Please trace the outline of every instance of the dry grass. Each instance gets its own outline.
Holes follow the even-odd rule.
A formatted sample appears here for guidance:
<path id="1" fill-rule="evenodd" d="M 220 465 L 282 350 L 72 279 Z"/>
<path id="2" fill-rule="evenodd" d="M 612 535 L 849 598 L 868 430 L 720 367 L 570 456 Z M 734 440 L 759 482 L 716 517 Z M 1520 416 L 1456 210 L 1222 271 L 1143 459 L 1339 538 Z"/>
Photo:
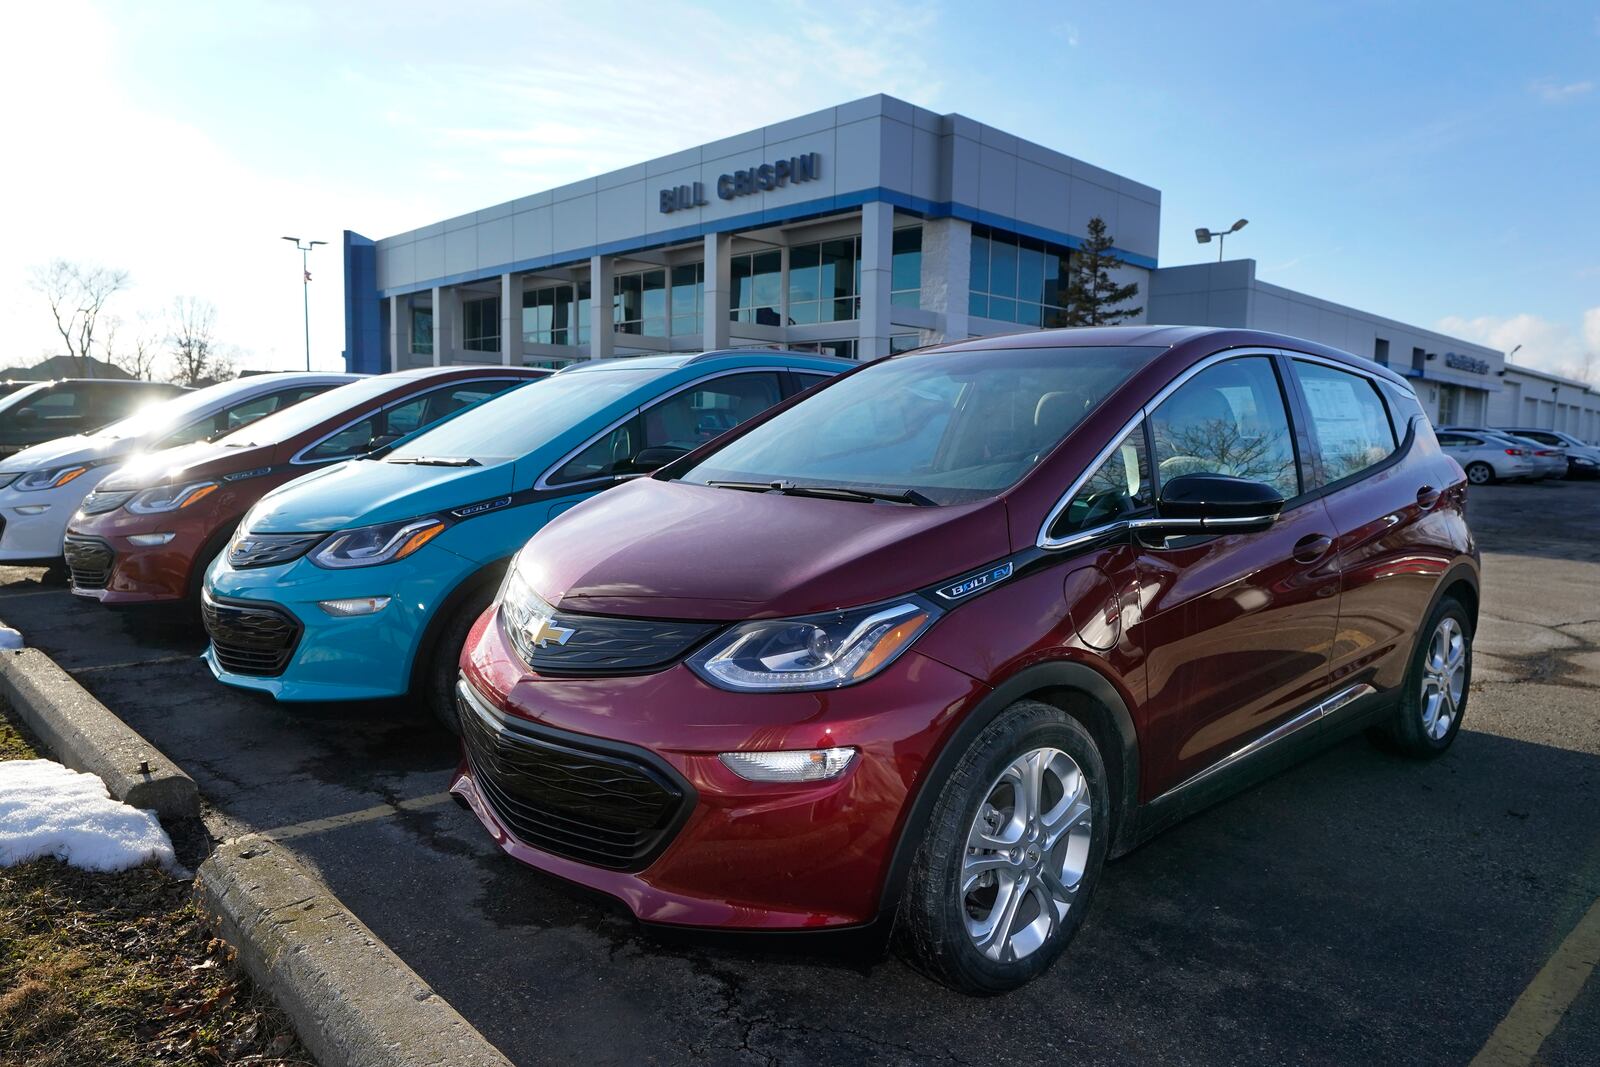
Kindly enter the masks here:
<path id="1" fill-rule="evenodd" d="M 276 1005 L 252 987 L 225 943 L 215 937 L 194 901 L 191 883 L 153 867 L 110 874 L 81 871 L 50 859 L 0 870 L 0 1067 L 143 1067 L 168 1064 L 284 1067 L 313 1064 Z M 32 758 L 35 753 L 0 708 L 0 759 Z"/>

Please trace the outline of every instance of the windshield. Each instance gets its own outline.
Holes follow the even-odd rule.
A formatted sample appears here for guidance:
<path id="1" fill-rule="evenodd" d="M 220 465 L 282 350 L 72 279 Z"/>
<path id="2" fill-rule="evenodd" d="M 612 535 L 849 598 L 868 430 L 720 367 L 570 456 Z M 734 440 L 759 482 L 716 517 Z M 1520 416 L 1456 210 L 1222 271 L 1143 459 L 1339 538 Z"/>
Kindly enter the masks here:
<path id="1" fill-rule="evenodd" d="M 475 405 L 468 416 L 451 418 L 403 443 L 386 457 L 387 462 L 415 462 L 417 458 L 438 459 L 472 459 L 486 465 L 514 460 L 523 456 L 609 404 L 663 375 L 661 369 L 596 371 L 554 375 L 523 388 L 511 390 Z"/>
<path id="2" fill-rule="evenodd" d="M 378 375 L 331 389 L 256 421 L 221 439 L 218 443 L 223 447 L 236 448 L 283 442 L 363 403 L 384 395 L 395 389 L 398 383 L 390 376 Z"/>
<path id="3" fill-rule="evenodd" d="M 181 394 L 169 400 L 161 401 L 144 408 L 136 413 L 96 431 L 93 436 L 116 439 L 142 437 L 180 427 L 203 414 L 207 408 L 230 396 L 244 394 L 247 390 L 237 380 L 215 384 L 205 388 Z"/>
<path id="4" fill-rule="evenodd" d="M 962 503 L 989 497 L 1015 483 L 1124 381 L 1163 349 L 1151 347 L 1087 347 L 931 353 L 890 360 L 842 379 L 735 440 L 681 476 L 695 485 L 722 481 L 914 491 L 934 504 Z"/>

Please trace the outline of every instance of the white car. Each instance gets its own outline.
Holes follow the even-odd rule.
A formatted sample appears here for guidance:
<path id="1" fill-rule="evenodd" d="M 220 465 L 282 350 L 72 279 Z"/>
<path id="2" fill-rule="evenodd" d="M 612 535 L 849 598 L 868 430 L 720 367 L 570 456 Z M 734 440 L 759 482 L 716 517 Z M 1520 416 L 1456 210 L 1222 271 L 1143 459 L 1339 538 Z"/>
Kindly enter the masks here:
<path id="1" fill-rule="evenodd" d="M 186 444 L 225 434 L 261 417 L 359 377 L 351 374 L 297 373 L 253 375 L 187 393 L 147 408 L 89 434 L 59 438 L 31 447 L 0 460 L 0 563 L 59 559 L 67 522 L 89 492 L 122 463 L 136 455 Z"/>
<path id="2" fill-rule="evenodd" d="M 1588 443 L 1564 431 L 1535 428 L 1505 427 L 1500 430 L 1537 442 L 1542 445 L 1566 449 L 1568 463 L 1567 478 L 1600 478 L 1600 446 Z"/>
<path id="3" fill-rule="evenodd" d="M 1445 428 L 1435 431 L 1441 450 L 1458 461 L 1472 485 L 1485 485 L 1492 482 L 1536 477 L 1536 468 L 1531 455 L 1531 447 L 1517 445 L 1501 435 L 1478 430 Z"/>

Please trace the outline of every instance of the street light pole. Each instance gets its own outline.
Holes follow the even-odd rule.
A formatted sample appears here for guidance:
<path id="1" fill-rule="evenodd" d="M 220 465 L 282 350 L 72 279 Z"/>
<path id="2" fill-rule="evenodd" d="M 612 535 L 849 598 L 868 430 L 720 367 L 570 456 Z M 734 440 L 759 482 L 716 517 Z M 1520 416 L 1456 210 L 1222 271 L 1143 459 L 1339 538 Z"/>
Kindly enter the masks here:
<path id="1" fill-rule="evenodd" d="M 1209 243 L 1213 237 L 1217 238 L 1219 246 L 1218 262 L 1222 262 L 1225 237 L 1242 229 L 1247 225 L 1248 220 L 1241 218 L 1234 223 L 1228 230 L 1216 231 L 1202 227 L 1195 230 L 1196 241 L 1202 244 Z"/>
<path id="2" fill-rule="evenodd" d="M 328 243 L 320 240 L 312 240 L 303 245 L 298 237 L 285 236 L 281 239 L 292 242 L 302 253 L 302 269 L 303 309 L 305 336 L 305 359 L 307 372 L 311 370 L 309 327 L 309 283 L 310 279 L 308 257 L 309 251 L 315 247 Z"/>

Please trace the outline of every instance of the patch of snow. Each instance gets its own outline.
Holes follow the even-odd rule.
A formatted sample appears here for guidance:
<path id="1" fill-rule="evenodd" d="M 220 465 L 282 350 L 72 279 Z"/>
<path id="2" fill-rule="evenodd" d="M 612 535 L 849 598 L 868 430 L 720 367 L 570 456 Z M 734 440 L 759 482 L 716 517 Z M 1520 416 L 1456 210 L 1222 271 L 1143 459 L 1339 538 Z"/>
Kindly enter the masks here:
<path id="1" fill-rule="evenodd" d="M 155 861 L 170 869 L 177 868 L 172 843 L 153 813 L 134 808 L 111 798 L 103 781 L 96 775 L 76 772 L 48 759 L 0 761 L 0 868 L 51 856 L 76 867 L 97 871 L 122 870 Z"/>

